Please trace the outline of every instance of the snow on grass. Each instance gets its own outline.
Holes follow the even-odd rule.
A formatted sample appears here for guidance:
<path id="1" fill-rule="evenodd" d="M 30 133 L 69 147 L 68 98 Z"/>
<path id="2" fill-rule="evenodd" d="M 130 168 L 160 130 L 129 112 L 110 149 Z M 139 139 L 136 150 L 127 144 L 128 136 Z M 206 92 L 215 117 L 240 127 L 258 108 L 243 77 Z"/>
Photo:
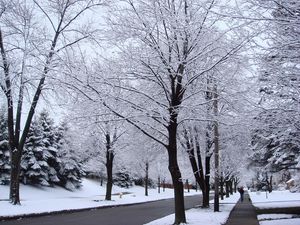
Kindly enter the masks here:
<path id="1" fill-rule="evenodd" d="M 254 206 L 261 209 L 268 208 L 273 208 L 294 207 L 300 207 L 300 193 L 292 193 L 288 191 L 274 191 L 270 193 L 262 192 L 249 192 L 252 202 Z"/>
<path id="2" fill-rule="evenodd" d="M 173 189 L 165 189 L 164 193 L 161 187 L 161 193 L 157 194 L 157 189 L 149 189 L 149 196 L 144 196 L 144 187 L 135 186 L 128 189 L 113 186 L 113 192 L 112 201 L 105 201 L 105 186 L 101 187 L 99 182 L 87 179 L 84 179 L 82 188 L 71 192 L 59 187 L 52 188 L 50 187 L 34 187 L 26 185 L 21 185 L 20 189 L 21 205 L 13 205 L 8 202 L 9 187 L 7 186 L 0 185 L 0 218 L 3 217 L 19 216 L 27 214 L 34 214 L 58 211 L 99 207 L 104 206 L 128 204 L 134 203 L 151 201 L 170 198 L 174 198 Z M 199 194 L 192 189 L 190 193 L 185 192 L 185 196 Z M 121 199 L 119 193 L 124 193 Z"/>
<path id="3" fill-rule="evenodd" d="M 272 208 L 281 208 L 296 207 L 300 207 L 300 193 L 292 193 L 288 191 L 274 191 L 270 193 L 262 192 L 251 192 L 249 193 L 254 206 L 261 209 Z M 300 215 L 288 214 L 263 214 L 258 216 L 259 224 L 262 225 L 300 225 L 300 218 L 292 218 Z"/>
<path id="4" fill-rule="evenodd" d="M 289 219 L 294 217 L 298 215 L 292 214 L 260 214 L 262 215 L 257 215 L 258 220 L 262 221 L 263 220 L 267 220 L 282 219 Z"/>
<path id="5" fill-rule="evenodd" d="M 227 220 L 231 211 L 235 205 L 239 198 L 239 194 L 235 194 L 228 198 L 220 201 L 220 212 L 213 212 L 213 204 L 210 205 L 212 206 L 208 209 L 197 208 L 191 209 L 186 211 L 186 216 L 188 225 L 197 225 L 201 224 L 210 225 L 217 225 L 224 224 Z M 174 214 L 167 216 L 157 220 L 155 220 L 145 225 L 169 225 L 173 223 L 174 221 Z M 209 202 L 213 203 L 213 200 Z"/>
<path id="6" fill-rule="evenodd" d="M 299 225 L 300 223 L 300 218 L 296 218 L 294 219 L 288 219 L 276 220 L 264 221 L 260 221 L 260 225 Z"/>

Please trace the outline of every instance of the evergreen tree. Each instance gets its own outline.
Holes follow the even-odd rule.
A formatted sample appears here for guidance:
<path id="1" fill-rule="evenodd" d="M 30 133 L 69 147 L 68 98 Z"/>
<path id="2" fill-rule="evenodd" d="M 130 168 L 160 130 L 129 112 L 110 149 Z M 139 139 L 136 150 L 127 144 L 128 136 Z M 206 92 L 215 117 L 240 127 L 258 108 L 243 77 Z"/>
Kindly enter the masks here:
<path id="1" fill-rule="evenodd" d="M 287 0 L 285 1 L 264 1 L 265 4 L 271 4 L 273 24 L 271 22 L 268 31 L 270 47 L 263 58 L 261 63 L 260 88 L 262 99 L 261 103 L 266 110 L 259 113 L 256 118 L 258 125 L 253 132 L 252 145 L 254 153 L 251 158 L 252 162 L 265 167 L 266 171 L 280 171 L 286 169 L 300 168 L 300 122 L 299 108 L 300 104 L 299 91 L 300 81 L 299 77 L 300 69 L 300 48 L 299 41 L 300 37 L 299 28 L 300 16 L 299 12 L 300 8 L 300 2 L 293 0 Z"/>
<path id="2" fill-rule="evenodd" d="M 299 166 L 300 148 L 300 130 L 293 126 L 289 126 L 291 118 L 286 118 L 277 114 L 282 114 L 276 110 L 270 110 L 265 112 L 260 113 L 256 119 L 258 123 L 258 127 L 253 131 L 252 139 L 252 143 L 253 153 L 251 157 L 251 160 L 254 165 L 265 168 L 266 171 L 278 172 L 282 170 L 291 169 Z M 295 124 L 298 122 L 294 120 Z"/>
<path id="3" fill-rule="evenodd" d="M 115 173 L 114 180 L 114 184 L 118 186 L 128 188 L 132 186 L 133 184 L 133 178 L 131 176 L 130 172 L 123 166 Z"/>
<path id="4" fill-rule="evenodd" d="M 57 141 L 60 158 L 60 166 L 58 174 L 60 181 L 60 185 L 64 187 L 69 190 L 72 190 L 81 186 L 81 177 L 85 174 L 82 168 L 82 165 L 79 160 L 79 157 L 77 157 L 75 151 L 74 152 L 75 147 L 71 142 L 72 137 L 71 136 L 70 131 L 66 123 L 63 123 L 58 127 L 57 132 Z"/>
<path id="5" fill-rule="evenodd" d="M 10 167 L 9 150 L 8 139 L 7 120 L 5 114 L 3 110 L 1 110 L 0 113 L 0 184 L 9 184 L 10 174 Z"/>
<path id="6" fill-rule="evenodd" d="M 45 110 L 44 110 L 40 113 L 38 121 L 41 128 L 42 136 L 43 137 L 42 142 L 43 150 L 42 148 L 43 155 L 43 159 L 47 162 L 48 166 L 48 181 L 51 185 L 59 183 L 59 180 L 57 172 L 59 170 L 60 164 L 60 160 L 58 154 L 58 147 L 56 134 L 56 128 L 55 128 L 53 119 L 50 118 L 49 113 Z"/>
<path id="7" fill-rule="evenodd" d="M 84 174 L 81 163 L 75 153 L 74 149 L 74 145 L 72 145 L 70 133 L 66 123 L 58 127 L 55 127 L 53 119 L 51 119 L 47 111 L 43 110 L 40 114 L 39 117 L 34 119 L 32 124 L 26 141 L 21 164 L 21 178 L 24 184 L 37 184 L 45 186 L 51 186 L 57 184 L 62 186 L 70 190 L 80 187 L 81 178 Z"/>
<path id="8" fill-rule="evenodd" d="M 42 129 L 37 119 L 35 118 L 32 123 L 25 144 L 21 162 L 21 172 L 20 176 L 23 183 L 26 184 L 38 184 L 46 186 L 49 186 L 49 175 L 48 177 L 49 166 L 44 157 L 44 153 L 43 151 L 44 147 L 43 142 L 43 136 Z"/>
<path id="9" fill-rule="evenodd" d="M 51 186 L 55 184 L 59 183 L 59 179 L 57 175 L 57 171 L 59 170 L 59 159 L 57 154 L 56 131 L 55 133 L 54 121 L 50 117 L 47 111 L 43 110 L 40 114 L 38 118 L 35 118 L 32 124 L 25 144 L 24 151 L 22 158 L 21 167 L 21 175 L 23 183 L 28 184 L 39 184 L 45 186 Z"/>

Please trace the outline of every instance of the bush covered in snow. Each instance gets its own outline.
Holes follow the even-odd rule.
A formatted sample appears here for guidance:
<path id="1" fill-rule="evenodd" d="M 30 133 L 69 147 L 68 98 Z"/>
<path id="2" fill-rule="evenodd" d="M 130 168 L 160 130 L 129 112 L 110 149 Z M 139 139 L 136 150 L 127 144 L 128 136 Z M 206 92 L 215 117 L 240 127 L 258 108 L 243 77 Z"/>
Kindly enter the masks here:
<path id="1" fill-rule="evenodd" d="M 7 123 L 5 118 L 5 114 L 3 110 L 1 110 L 0 113 L 0 184 L 7 184 L 9 183 L 10 175 L 10 164 L 9 153 L 8 138 L 8 134 Z"/>
<path id="2" fill-rule="evenodd" d="M 130 173 L 129 172 L 125 167 L 121 167 L 115 174 L 113 179 L 114 184 L 120 187 L 128 188 L 132 186 L 133 186 L 133 178 L 132 178 Z"/>

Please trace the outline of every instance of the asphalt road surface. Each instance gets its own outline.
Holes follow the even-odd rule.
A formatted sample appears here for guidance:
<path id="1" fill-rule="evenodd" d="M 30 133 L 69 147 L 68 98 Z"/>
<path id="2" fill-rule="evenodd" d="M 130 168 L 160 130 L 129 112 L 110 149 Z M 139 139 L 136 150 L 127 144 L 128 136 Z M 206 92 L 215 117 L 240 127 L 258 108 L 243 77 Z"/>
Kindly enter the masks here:
<path id="1" fill-rule="evenodd" d="M 54 215 L 45 216 L 6 221 L 0 221 L 0 225 L 141 225 L 170 214 L 174 213 L 174 200 L 172 199 L 158 201 L 128 206 L 123 206 L 111 208 L 97 209 L 78 212 Z M 186 209 L 193 208 L 193 207 L 202 203 L 201 196 L 199 195 L 193 196 L 185 197 L 185 205 Z"/>

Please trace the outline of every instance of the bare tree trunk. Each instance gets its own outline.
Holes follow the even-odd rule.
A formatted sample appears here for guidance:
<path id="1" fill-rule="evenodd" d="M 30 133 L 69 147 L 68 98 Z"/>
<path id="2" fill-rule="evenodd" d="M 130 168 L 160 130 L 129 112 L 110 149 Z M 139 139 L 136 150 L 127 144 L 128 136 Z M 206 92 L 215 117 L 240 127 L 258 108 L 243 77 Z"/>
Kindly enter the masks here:
<path id="1" fill-rule="evenodd" d="M 273 188 L 272 184 L 273 180 L 273 176 L 271 174 L 270 179 L 269 192 L 270 194 L 273 190 Z"/>
<path id="2" fill-rule="evenodd" d="M 182 179 L 180 170 L 178 165 L 177 156 L 177 115 L 175 115 L 171 113 L 170 123 L 168 128 L 169 136 L 168 152 L 169 160 L 169 165 L 168 167 L 171 175 L 174 188 L 175 206 L 175 220 L 174 224 L 178 225 L 176 224 L 186 223 L 185 209 L 184 204 L 184 196 Z"/>
<path id="3" fill-rule="evenodd" d="M 148 196 L 148 190 L 149 176 L 149 162 L 146 162 L 145 165 L 145 196 Z"/>
<path id="4" fill-rule="evenodd" d="M 229 185 L 229 189 L 231 196 L 233 193 L 233 177 L 231 177 Z"/>
<path id="5" fill-rule="evenodd" d="M 202 157 L 201 159 L 200 144 L 198 138 L 198 133 L 196 127 L 194 127 L 195 134 L 193 139 L 191 133 L 189 134 L 188 130 L 184 128 L 184 135 L 186 147 L 186 150 L 188 154 L 190 162 L 193 172 L 196 182 L 196 189 L 198 183 L 202 192 L 202 196 L 206 196 L 207 189 L 206 188 L 205 184 L 205 180 L 203 172 Z M 207 202 L 205 197 L 203 197 L 202 200 L 202 207 L 208 207 L 209 201 Z M 196 152 L 197 160 L 196 160 L 194 147 L 196 147 Z M 195 146 L 194 144 L 195 141 Z"/>
<path id="6" fill-rule="evenodd" d="M 21 155 L 20 157 L 19 151 L 12 151 L 11 164 L 10 184 L 10 200 L 14 205 L 19 204 L 20 204 L 19 184 L 20 165 Z"/>
<path id="7" fill-rule="evenodd" d="M 224 198 L 224 179 L 222 174 L 220 177 L 219 187 L 220 185 L 220 192 L 221 200 L 225 199 Z"/>
<path id="8" fill-rule="evenodd" d="M 219 168 L 219 127 L 217 119 L 218 113 L 218 97 L 216 85 L 215 83 L 214 92 L 214 100 L 213 104 L 215 120 L 214 125 L 214 153 L 215 159 L 215 186 L 214 205 L 214 210 L 215 212 L 219 211 L 219 177 L 220 173 Z"/>
<path id="9" fill-rule="evenodd" d="M 230 181 L 226 179 L 225 183 L 226 197 L 227 199 L 229 197 L 230 193 Z"/>
<path id="10" fill-rule="evenodd" d="M 236 177 L 232 178 L 235 180 L 233 180 L 234 186 L 234 192 L 236 193 L 237 192 L 237 188 L 239 181 L 240 180 Z"/>
<path id="11" fill-rule="evenodd" d="M 205 188 L 205 192 L 203 195 L 203 207 L 209 207 L 209 201 L 210 183 L 210 179 L 211 167 L 210 162 L 212 154 L 211 152 L 211 148 L 214 142 L 213 143 L 212 134 L 212 126 L 211 122 L 207 122 L 206 126 L 205 139 Z M 207 102 L 211 102 L 212 98 L 211 83 L 211 78 L 209 75 L 206 79 L 206 87 L 207 89 L 205 94 L 205 98 Z M 206 113 L 207 119 L 212 113 L 212 108 L 211 104 L 207 104 Z"/>
<path id="12" fill-rule="evenodd" d="M 160 177 L 159 175 L 158 177 L 158 193 L 160 193 L 161 184 Z"/>
<path id="13" fill-rule="evenodd" d="M 113 165 L 114 153 L 112 149 L 111 148 L 111 144 L 110 135 L 108 132 L 106 135 L 106 162 L 107 178 L 106 189 L 106 193 L 105 200 L 111 200 L 112 189 L 113 183 Z"/>
<path id="14" fill-rule="evenodd" d="M 208 206 L 209 208 L 209 200 L 210 184 L 210 160 L 211 156 L 206 156 L 205 159 L 205 168 L 206 166 L 205 173 L 205 192 L 203 196 L 203 207 L 207 208 Z"/>
<path id="15" fill-rule="evenodd" d="M 188 193 L 190 192 L 189 183 L 187 178 L 185 184 L 185 189 L 187 189 Z"/>

